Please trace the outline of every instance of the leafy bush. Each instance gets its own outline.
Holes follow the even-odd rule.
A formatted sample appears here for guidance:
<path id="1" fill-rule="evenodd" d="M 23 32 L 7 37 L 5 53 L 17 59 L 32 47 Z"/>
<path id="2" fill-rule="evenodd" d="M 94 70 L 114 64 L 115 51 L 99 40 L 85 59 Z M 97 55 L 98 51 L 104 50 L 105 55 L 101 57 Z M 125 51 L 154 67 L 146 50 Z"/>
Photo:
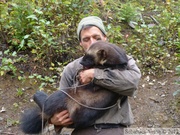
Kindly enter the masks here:
<path id="1" fill-rule="evenodd" d="M 77 23 L 84 17 L 90 15 L 96 15 L 101 17 L 104 21 L 104 23 L 108 32 L 109 41 L 115 43 L 124 47 L 129 54 L 134 56 L 141 65 L 139 66 L 144 74 L 153 74 L 162 73 L 172 69 L 173 67 L 179 59 L 180 51 L 180 30 L 177 26 L 180 24 L 179 11 L 180 13 L 179 4 L 177 1 L 172 1 L 168 3 L 142 0 L 143 1 L 134 1 L 124 2 L 120 1 L 106 0 L 102 3 L 98 4 L 93 0 L 84 1 L 68 0 L 64 0 L 58 1 L 54 0 L 50 1 L 38 0 L 40 1 L 32 0 L 10 0 L 7 2 L 1 2 L 0 5 L 1 10 L 0 21 L 0 44 L 5 45 L 6 49 L 0 51 L 8 51 L 9 53 L 3 55 L 3 62 L 1 68 L 1 75 L 4 75 L 8 71 L 12 71 L 14 75 L 18 71 L 23 70 L 17 63 L 23 63 L 30 73 L 30 78 L 35 78 L 42 81 L 44 86 L 49 83 L 53 84 L 57 81 L 64 66 L 74 59 L 82 55 L 82 51 L 79 45 L 76 34 Z M 16 52 L 16 56 L 12 55 Z M 22 59 L 18 59 L 19 56 Z"/>

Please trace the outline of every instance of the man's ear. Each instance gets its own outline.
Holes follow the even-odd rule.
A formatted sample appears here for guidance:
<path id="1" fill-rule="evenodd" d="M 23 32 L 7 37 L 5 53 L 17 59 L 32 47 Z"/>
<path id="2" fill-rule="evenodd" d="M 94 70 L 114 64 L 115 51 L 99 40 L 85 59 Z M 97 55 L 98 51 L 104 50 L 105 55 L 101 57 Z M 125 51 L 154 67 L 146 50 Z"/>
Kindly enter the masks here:
<path id="1" fill-rule="evenodd" d="M 80 46 L 82 47 L 82 42 L 80 42 Z"/>
<path id="2" fill-rule="evenodd" d="M 83 42 L 80 42 L 80 45 L 84 50 L 85 51 L 88 49 L 84 47 L 82 43 Z"/>
<path id="3" fill-rule="evenodd" d="M 104 36 L 104 40 L 107 41 L 107 36 Z"/>

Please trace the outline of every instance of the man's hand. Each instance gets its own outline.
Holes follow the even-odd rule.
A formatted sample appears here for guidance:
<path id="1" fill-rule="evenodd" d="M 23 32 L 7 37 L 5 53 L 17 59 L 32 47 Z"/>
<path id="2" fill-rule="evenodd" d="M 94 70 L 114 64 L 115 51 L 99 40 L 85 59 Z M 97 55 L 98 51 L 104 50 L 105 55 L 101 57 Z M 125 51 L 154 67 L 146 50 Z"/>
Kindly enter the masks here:
<path id="1" fill-rule="evenodd" d="M 86 84 L 91 82 L 94 77 L 94 69 L 88 69 L 86 70 L 82 70 L 79 74 L 79 80 L 81 84 Z"/>
<path id="2" fill-rule="evenodd" d="M 71 119 L 70 117 L 69 119 L 69 114 L 67 110 L 65 110 L 59 113 L 54 114 L 54 116 L 50 119 L 50 123 L 54 125 L 63 126 L 65 127 L 73 123 Z"/>

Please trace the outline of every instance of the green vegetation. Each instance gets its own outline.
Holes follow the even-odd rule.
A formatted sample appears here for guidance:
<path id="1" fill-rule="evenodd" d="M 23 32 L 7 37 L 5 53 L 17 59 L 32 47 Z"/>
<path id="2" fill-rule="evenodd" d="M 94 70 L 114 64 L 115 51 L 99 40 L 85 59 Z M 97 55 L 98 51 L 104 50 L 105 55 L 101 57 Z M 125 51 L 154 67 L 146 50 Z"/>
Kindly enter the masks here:
<path id="1" fill-rule="evenodd" d="M 151 74 L 159 76 L 165 73 L 169 70 L 174 70 L 180 59 L 180 19 L 179 15 L 180 11 L 180 3 L 174 0 L 165 2 L 161 1 L 133 0 L 126 2 L 120 1 L 106 0 L 102 3 L 98 3 L 93 0 L 81 1 L 83 0 L 25 0 L 10 0 L 6 1 L 0 0 L 0 59 L 0 75 L 2 76 L 9 73 L 21 80 L 28 78 L 37 79 L 42 82 L 40 88 L 49 85 L 55 87 L 60 78 L 60 74 L 66 64 L 78 57 L 82 55 L 82 52 L 77 39 L 76 32 L 77 24 L 84 16 L 93 15 L 99 16 L 103 19 L 107 29 L 109 38 L 109 41 L 115 43 L 124 47 L 129 55 L 133 55 L 140 65 L 143 75 Z M 22 92 L 18 89 L 18 95 L 21 96 Z M 29 75 L 24 76 L 26 71 Z"/>

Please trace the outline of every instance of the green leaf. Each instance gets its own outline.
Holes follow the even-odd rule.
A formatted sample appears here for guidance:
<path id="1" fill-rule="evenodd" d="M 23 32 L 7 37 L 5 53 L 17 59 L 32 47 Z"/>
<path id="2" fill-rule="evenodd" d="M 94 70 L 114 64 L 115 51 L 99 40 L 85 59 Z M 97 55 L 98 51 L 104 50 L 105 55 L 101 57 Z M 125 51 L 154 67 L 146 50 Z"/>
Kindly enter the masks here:
<path id="1" fill-rule="evenodd" d="M 173 95 L 174 96 L 178 95 L 179 93 L 180 95 L 180 90 L 178 90 L 174 92 Z"/>
<path id="2" fill-rule="evenodd" d="M 175 69 L 177 72 L 178 73 L 180 74 L 180 65 L 178 65 Z"/>
<path id="3" fill-rule="evenodd" d="M 31 35 L 26 35 L 25 34 L 24 39 L 26 39 Z"/>
<path id="4" fill-rule="evenodd" d="M 37 50 L 33 49 L 32 50 L 31 52 L 34 54 L 37 53 Z"/>
<path id="5" fill-rule="evenodd" d="M 17 52 L 15 50 L 12 54 L 12 56 L 17 56 Z"/>
<path id="6" fill-rule="evenodd" d="M 3 71 L 1 71 L 0 74 L 2 76 L 6 73 Z"/>
<path id="7" fill-rule="evenodd" d="M 66 5 L 70 5 L 72 3 L 69 1 L 64 1 L 63 3 Z"/>
<path id="8" fill-rule="evenodd" d="M 39 14 L 43 14 L 43 12 L 39 10 L 35 9 L 35 12 Z"/>
<path id="9" fill-rule="evenodd" d="M 27 77 L 31 79 L 35 77 L 32 75 L 31 76 Z"/>
<path id="10" fill-rule="evenodd" d="M 20 44 L 19 47 L 22 49 L 24 45 L 25 42 L 24 39 L 23 39 Z"/>
<path id="11" fill-rule="evenodd" d="M 27 18 L 28 19 L 37 20 L 39 19 L 35 16 L 37 15 L 31 15 L 25 18 Z"/>

